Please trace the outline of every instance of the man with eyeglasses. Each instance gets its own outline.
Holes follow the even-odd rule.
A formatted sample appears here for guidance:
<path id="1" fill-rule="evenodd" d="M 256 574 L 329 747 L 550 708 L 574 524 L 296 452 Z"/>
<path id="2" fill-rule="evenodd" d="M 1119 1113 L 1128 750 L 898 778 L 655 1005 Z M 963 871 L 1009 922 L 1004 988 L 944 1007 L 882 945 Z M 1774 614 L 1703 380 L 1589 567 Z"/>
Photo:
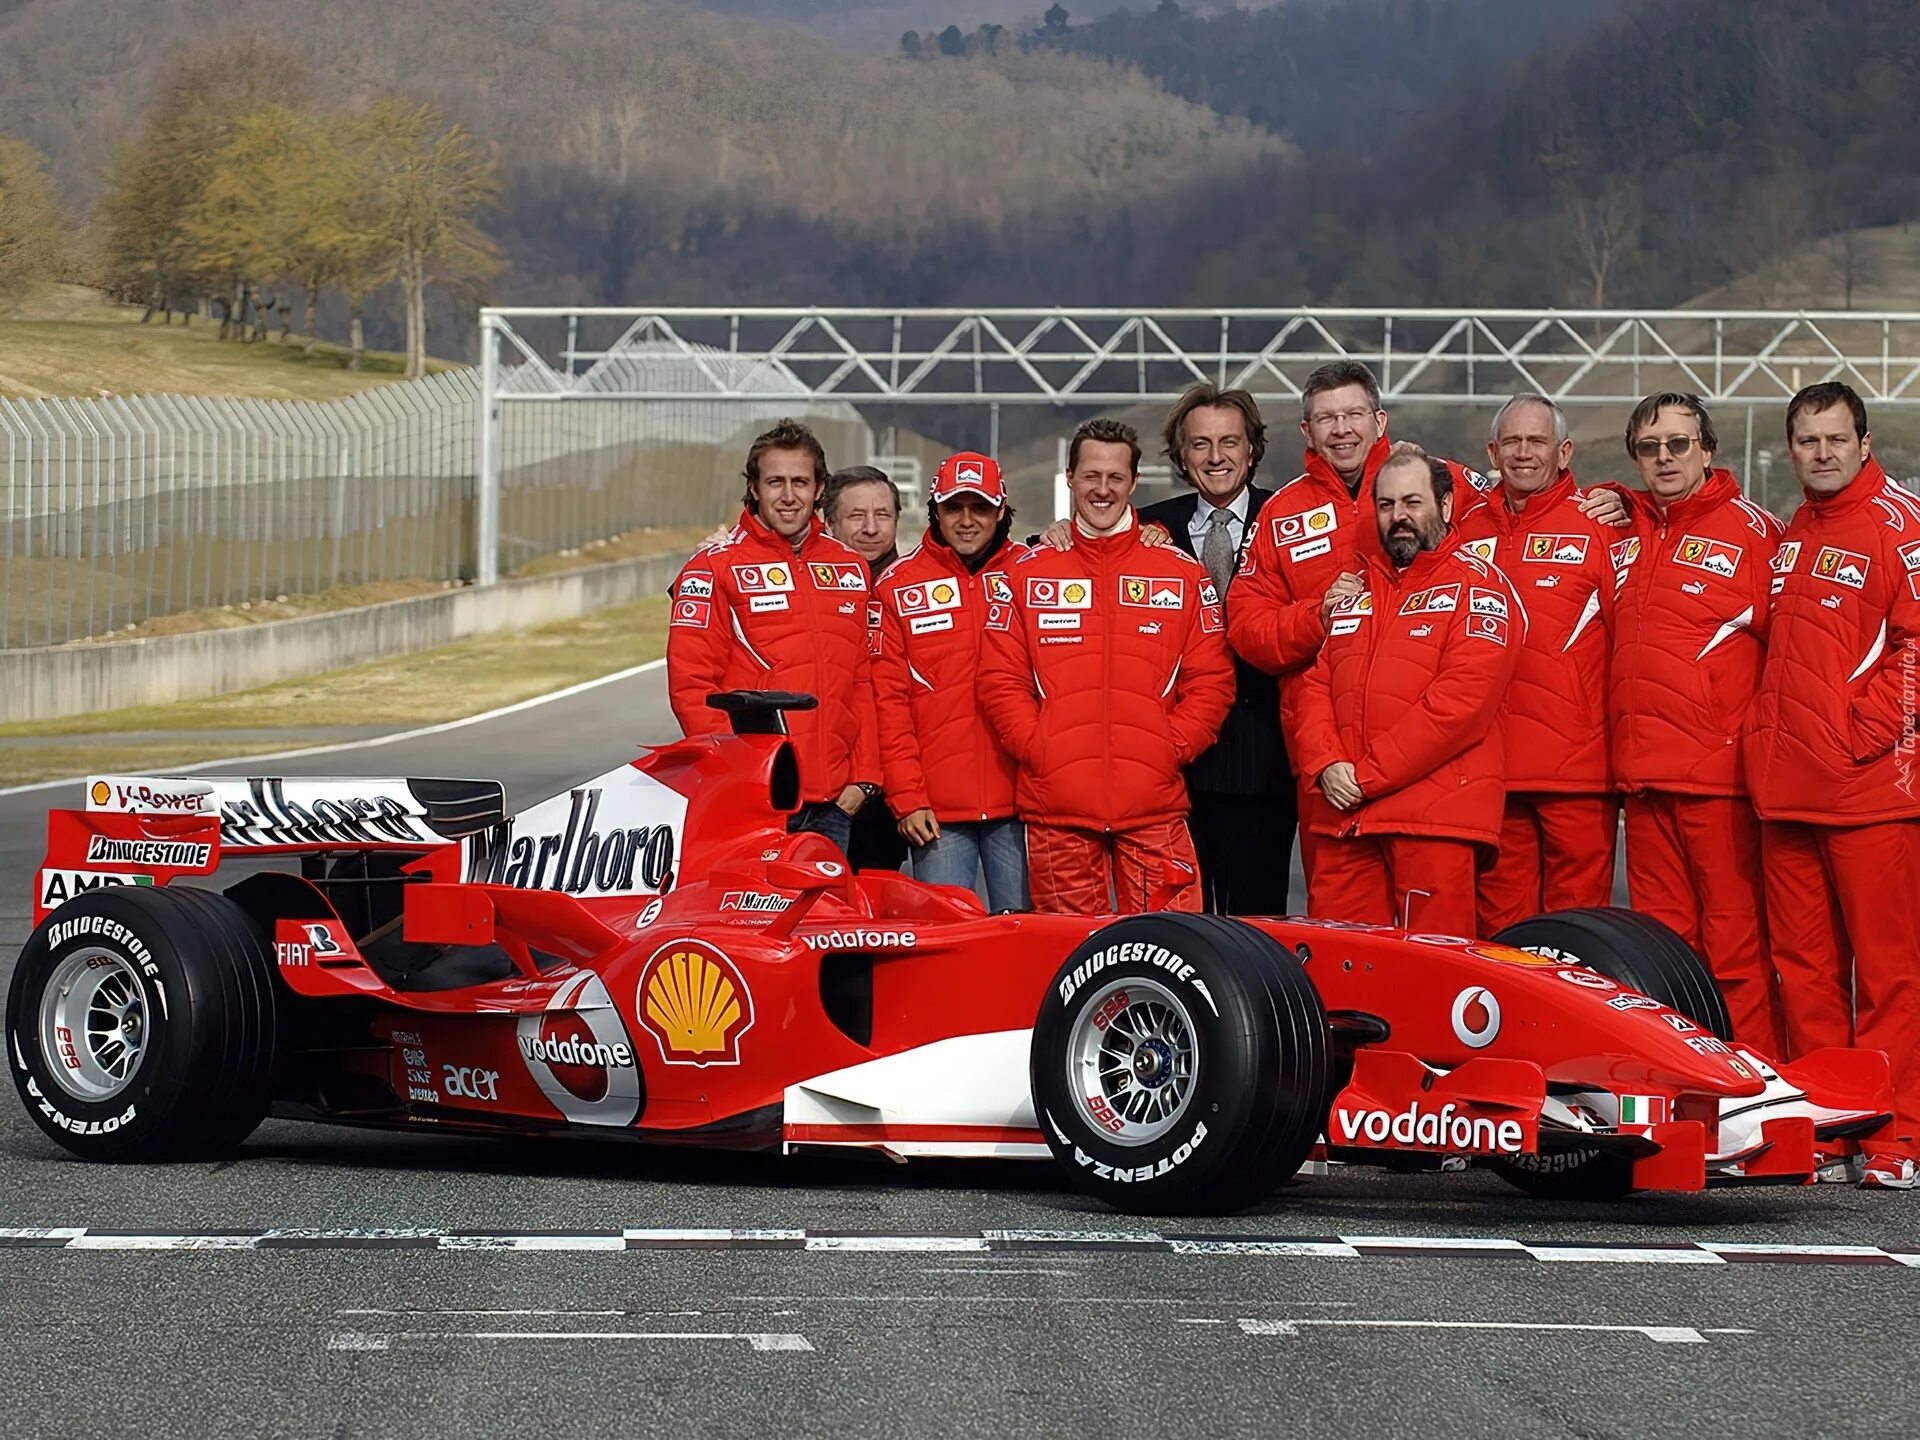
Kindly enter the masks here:
<path id="1" fill-rule="evenodd" d="M 1280 677 L 1281 722 L 1290 756 L 1298 757 L 1299 722 L 1293 692 L 1327 635 L 1327 610 L 1361 591 L 1368 558 L 1382 552 L 1374 517 L 1373 482 L 1391 449 L 1377 381 L 1367 365 L 1345 358 L 1323 364 L 1310 373 L 1303 387 L 1301 433 L 1306 444 L 1303 472 L 1264 504 L 1243 561 L 1228 619 L 1231 647 L 1247 664 Z M 1303 872 L 1311 881 L 1315 840 L 1314 822 L 1324 801 L 1311 776 L 1298 773 L 1299 832 Z M 1494 482 L 1454 462 L 1446 461 L 1454 482 L 1453 521 L 1463 524 L 1482 503 Z M 1624 523 L 1626 506 L 1618 494 L 1599 488 L 1580 497 L 1579 510 L 1603 524 Z"/>
<path id="2" fill-rule="evenodd" d="M 1516 589 L 1527 618 L 1516 670 L 1498 723 L 1504 737 L 1506 796 L 1497 852 L 1477 875 L 1479 934 L 1490 935 L 1542 911 L 1611 904 L 1620 806 L 1612 791 L 1608 757 L 1607 675 L 1614 576 L 1608 553 L 1613 534 L 1581 512 L 1571 462 L 1574 447 L 1562 409 L 1542 395 L 1520 394 L 1507 401 L 1493 419 L 1487 451 L 1501 482 L 1493 503 L 1480 507 L 1458 527 L 1463 546 L 1483 561 L 1498 565 Z"/>
<path id="3" fill-rule="evenodd" d="M 1872 453 L 1865 406 L 1849 385 L 1827 381 L 1799 391 L 1787 410 L 1787 451 L 1807 497 L 1787 526 L 1772 567 L 1773 608 L 1766 657 L 1743 744 L 1748 780 L 1763 826 L 1767 912 L 1787 1034 L 1794 1057 L 1822 1047 L 1855 1045 L 1887 1052 L 1893 1066 L 1896 1118 L 1889 1134 L 1864 1138 L 1863 1186 L 1914 1189 L 1920 1144 L 1920 966 L 1913 949 L 1920 925 L 1920 800 L 1916 791 L 1916 730 L 1920 705 L 1920 499 L 1890 480 Z"/>
<path id="4" fill-rule="evenodd" d="M 1771 570 L 1782 527 L 1770 513 L 1745 499 L 1731 471 L 1712 466 L 1718 440 L 1706 407 L 1693 395 L 1662 392 L 1639 401 L 1628 423 L 1624 442 L 1646 488 L 1628 495 L 1634 526 L 1610 548 L 1616 583 L 1610 694 L 1613 769 L 1626 798 L 1626 864 L 1632 906 L 1672 927 L 1707 959 L 1725 995 L 1737 1039 L 1771 1056 L 1784 1051 L 1764 910 L 1760 826 L 1749 800 L 1739 741 L 1765 658 Z"/>

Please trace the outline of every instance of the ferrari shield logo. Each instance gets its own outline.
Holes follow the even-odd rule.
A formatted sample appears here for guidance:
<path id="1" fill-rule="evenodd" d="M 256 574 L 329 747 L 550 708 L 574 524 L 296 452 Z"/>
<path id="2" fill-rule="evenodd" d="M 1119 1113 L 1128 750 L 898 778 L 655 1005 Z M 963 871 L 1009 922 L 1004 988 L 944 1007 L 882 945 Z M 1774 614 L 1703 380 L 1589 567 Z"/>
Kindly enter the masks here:
<path id="1" fill-rule="evenodd" d="M 1530 538 L 1528 550 L 1528 559 L 1546 559 L 1551 556 L 1553 547 L 1553 537 L 1546 535 L 1537 535 Z"/>
<path id="2" fill-rule="evenodd" d="M 1123 597 L 1128 604 L 1141 605 L 1145 603 L 1148 587 L 1145 579 L 1128 577 L 1123 580 Z"/>

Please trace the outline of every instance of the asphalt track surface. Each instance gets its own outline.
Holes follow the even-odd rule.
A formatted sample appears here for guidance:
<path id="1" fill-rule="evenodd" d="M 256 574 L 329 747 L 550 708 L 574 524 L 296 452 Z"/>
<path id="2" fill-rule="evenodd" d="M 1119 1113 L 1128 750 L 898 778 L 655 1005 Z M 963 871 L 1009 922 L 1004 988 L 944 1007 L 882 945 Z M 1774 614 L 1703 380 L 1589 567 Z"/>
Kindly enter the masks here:
<path id="1" fill-rule="evenodd" d="M 1115 1214 L 1062 1187 L 1048 1167 L 657 1153 L 604 1142 L 517 1144 L 268 1123 L 232 1162 L 180 1167 L 87 1167 L 40 1136 L 9 1093 L 0 1109 L 0 1434 L 669 1435 L 1009 1434 L 1632 1435 L 1901 1433 L 1920 1403 L 1920 1194 L 1873 1194 L 1833 1185 L 1572 1205 L 1529 1201 L 1487 1174 L 1413 1177 L 1350 1169 L 1285 1188 L 1253 1213 L 1218 1221 L 1152 1222 Z M 657 671 L 469 727 L 372 749 L 230 767 L 237 772 L 499 775 L 517 809 L 620 762 L 639 742 L 673 733 Z M 78 786 L 0 797 L 0 979 L 11 978 L 49 805 L 79 804 Z"/>

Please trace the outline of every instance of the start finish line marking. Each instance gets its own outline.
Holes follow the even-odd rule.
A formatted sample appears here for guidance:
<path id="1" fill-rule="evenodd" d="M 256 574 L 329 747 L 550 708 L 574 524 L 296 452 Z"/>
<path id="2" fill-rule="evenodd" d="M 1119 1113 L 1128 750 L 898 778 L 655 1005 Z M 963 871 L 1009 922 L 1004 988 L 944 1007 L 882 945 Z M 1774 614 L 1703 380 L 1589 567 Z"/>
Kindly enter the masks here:
<path id="1" fill-rule="evenodd" d="M 1248 1336 L 1272 1336 L 1297 1338 L 1304 1327 L 1334 1328 L 1407 1329 L 1493 1332 L 1568 1332 L 1639 1335 L 1655 1343 L 1706 1344 L 1708 1335 L 1755 1335 L 1751 1329 L 1716 1329 L 1704 1331 L 1690 1326 L 1555 1323 L 1335 1318 L 1268 1319 L 1240 1318 L 1237 1325 Z"/>
<path id="2" fill-rule="evenodd" d="M 72 1227 L 0 1227 L 0 1249 L 224 1253 L 294 1250 L 394 1250 L 505 1254 L 535 1252 L 781 1251 L 856 1260 L 863 1255 L 1089 1256 L 1103 1251 L 1194 1259 L 1259 1259 L 1343 1263 L 1386 1260 L 1535 1262 L 1559 1264 L 1730 1266 L 1761 1265 L 1870 1266 L 1920 1271 L 1920 1250 L 1859 1245 L 1705 1241 L 1672 1243 L 1564 1241 L 1468 1236 L 1173 1234 L 1154 1231 L 986 1230 L 972 1234 L 926 1234 L 808 1230 L 803 1228 L 635 1227 L 584 1232 L 469 1233 L 429 1228 L 274 1228 L 255 1231 L 133 1231 Z"/>
<path id="3" fill-rule="evenodd" d="M 345 1351 L 389 1351 L 398 1343 L 463 1341 L 484 1342 L 683 1342 L 746 1341 L 754 1352 L 812 1352 L 815 1348 L 804 1336 L 793 1333 L 742 1332 L 542 1331 L 492 1331 L 446 1332 L 408 1331 L 404 1332 L 341 1332 L 330 1336 L 327 1349 Z"/>

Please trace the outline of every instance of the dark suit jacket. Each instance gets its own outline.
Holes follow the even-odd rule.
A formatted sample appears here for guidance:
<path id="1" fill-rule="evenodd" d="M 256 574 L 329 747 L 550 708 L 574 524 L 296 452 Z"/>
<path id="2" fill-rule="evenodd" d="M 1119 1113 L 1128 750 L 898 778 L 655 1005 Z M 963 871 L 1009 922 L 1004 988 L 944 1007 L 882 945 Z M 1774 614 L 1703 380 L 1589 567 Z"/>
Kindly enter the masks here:
<path id="1" fill-rule="evenodd" d="M 1261 796 L 1290 794 L 1293 784 L 1278 717 L 1278 681 L 1235 657 L 1236 698 L 1215 744 L 1193 761 L 1186 771 L 1190 790 L 1204 793 Z M 1190 493 L 1150 505 L 1139 512 L 1141 523 L 1156 522 L 1169 529 L 1174 543 L 1188 554 L 1195 553 L 1189 529 L 1200 501 L 1198 495 Z M 1256 485 L 1250 487 L 1248 520 L 1243 537 L 1241 555 L 1251 542 L 1262 506 L 1274 493 Z M 1231 610 L 1234 586 L 1230 585 L 1223 602 Z"/>

